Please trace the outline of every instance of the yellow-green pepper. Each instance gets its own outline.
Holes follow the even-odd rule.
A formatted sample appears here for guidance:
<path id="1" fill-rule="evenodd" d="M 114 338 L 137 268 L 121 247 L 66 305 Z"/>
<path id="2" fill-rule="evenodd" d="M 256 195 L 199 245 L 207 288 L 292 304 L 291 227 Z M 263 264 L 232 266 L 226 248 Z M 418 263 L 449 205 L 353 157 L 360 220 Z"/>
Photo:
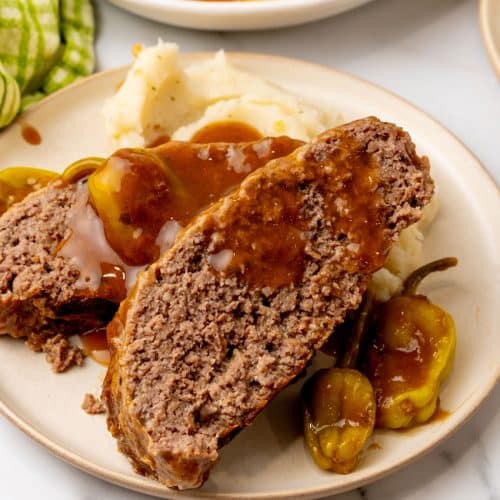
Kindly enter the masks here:
<path id="1" fill-rule="evenodd" d="M 331 368 L 317 371 L 306 383 L 303 388 L 304 420 L 304 433 L 307 446 L 316 464 L 323 469 L 345 474 L 351 472 L 357 465 L 366 441 L 372 434 L 375 422 L 376 405 L 372 387 L 368 379 L 357 370 L 345 368 Z"/>
<path id="2" fill-rule="evenodd" d="M 366 442 L 373 432 L 375 421 L 376 407 L 374 391 L 369 380 L 359 371 L 354 369 L 357 363 L 359 348 L 366 333 L 373 304 L 372 296 L 367 292 L 360 308 L 352 314 L 341 330 L 335 332 L 334 336 L 343 339 L 333 347 L 334 361 L 339 367 L 317 371 L 305 384 L 302 392 L 303 406 L 304 434 L 307 446 L 314 460 L 319 467 L 339 473 L 349 473 L 357 466 Z"/>
<path id="3" fill-rule="evenodd" d="M 167 220 L 178 215 L 174 209 L 180 210 L 179 203 L 173 203 L 174 198 L 177 202 L 186 199 L 185 190 L 182 184 L 165 162 L 151 151 L 136 149 L 124 149 L 118 151 L 105 162 L 88 178 L 89 200 L 103 222 L 106 239 L 128 265 L 142 265 L 157 260 L 161 248 L 155 243 L 159 230 Z"/>
<path id="4" fill-rule="evenodd" d="M 57 173 L 46 170 L 28 167 L 10 167 L 0 171 L 0 214 L 4 213 L 11 205 L 22 200 L 29 194 L 37 190 L 46 185 L 57 177 Z"/>
<path id="5" fill-rule="evenodd" d="M 406 281 L 401 295 L 394 297 L 380 306 L 374 330 L 374 335 L 367 350 L 365 373 L 373 385 L 375 391 L 377 406 L 377 427 L 393 429 L 405 428 L 424 423 L 431 418 L 437 408 L 439 392 L 442 383 L 451 370 L 456 346 L 456 335 L 453 319 L 448 313 L 421 295 L 416 295 L 416 290 L 421 280 L 431 272 L 446 269 L 457 264 L 456 258 L 448 258 L 430 263 L 411 274 Z"/>
<path id="6" fill-rule="evenodd" d="M 96 157 L 87 157 L 72 163 L 66 168 L 61 176 L 62 180 L 69 183 L 73 183 L 78 181 L 93 174 L 96 170 L 104 164 L 105 160 L 104 158 Z"/>

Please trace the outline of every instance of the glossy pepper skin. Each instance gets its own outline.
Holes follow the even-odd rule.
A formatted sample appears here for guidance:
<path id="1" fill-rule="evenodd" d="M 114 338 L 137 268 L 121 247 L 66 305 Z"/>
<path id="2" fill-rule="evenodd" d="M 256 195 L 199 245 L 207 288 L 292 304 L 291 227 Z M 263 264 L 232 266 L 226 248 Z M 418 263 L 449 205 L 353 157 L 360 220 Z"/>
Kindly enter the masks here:
<path id="1" fill-rule="evenodd" d="M 43 187 L 56 178 L 59 174 L 46 170 L 28 167 L 10 167 L 0 171 L 0 214 L 4 213 L 13 204 L 22 200 L 29 194 Z"/>
<path id="2" fill-rule="evenodd" d="M 173 199 L 177 200 L 175 206 L 181 206 L 187 198 L 185 187 L 164 161 L 151 150 L 131 149 L 119 150 L 93 172 L 88 179 L 89 200 L 102 221 L 107 239 L 112 247 L 128 265 L 144 265 L 157 259 L 161 251 L 156 242 L 159 230 L 167 220 L 176 219 L 177 213 L 169 211 Z"/>
<path id="3" fill-rule="evenodd" d="M 87 157 L 76 161 L 69 165 L 64 171 L 61 176 L 63 182 L 71 183 L 75 183 L 91 175 L 105 163 L 105 159 L 98 157 Z"/>
<path id="4" fill-rule="evenodd" d="M 376 405 L 373 389 L 368 379 L 357 370 L 345 368 L 331 368 L 317 371 L 306 383 L 303 388 L 304 432 L 306 444 L 316 464 L 323 469 L 345 474 L 354 470 L 358 463 L 366 441 L 372 434 L 375 422 Z"/>
<path id="5" fill-rule="evenodd" d="M 6 211 L 13 204 L 23 200 L 29 194 L 47 185 L 53 181 L 74 182 L 91 174 L 104 162 L 104 159 L 91 157 L 83 159 L 75 162 L 68 166 L 62 174 L 47 170 L 31 167 L 10 167 L 0 171 L 0 215 Z"/>
<path id="6" fill-rule="evenodd" d="M 365 373 L 373 385 L 375 391 L 377 406 L 376 427 L 391 429 L 406 428 L 423 423 L 430 419 L 437 409 L 439 389 L 452 368 L 456 344 L 455 326 L 452 317 L 445 311 L 421 295 L 416 295 L 416 289 L 421 280 L 429 273 L 438 270 L 443 270 L 456 264 L 456 260 L 451 258 L 433 262 L 415 271 L 407 280 L 402 294 L 379 306 L 374 332 L 374 336 L 367 349 Z"/>
<path id="7" fill-rule="evenodd" d="M 314 460 L 319 467 L 339 473 L 350 473 L 357 465 L 366 441 L 372 434 L 375 422 L 376 405 L 373 391 L 369 380 L 357 370 L 345 368 L 332 368 L 317 371 L 306 383 L 303 390 L 304 406 L 304 430 L 306 443 Z"/>
<path id="8" fill-rule="evenodd" d="M 314 460 L 319 467 L 339 473 L 348 473 L 355 469 L 359 461 L 366 442 L 373 432 L 375 421 L 376 405 L 374 392 L 370 381 L 359 371 L 354 368 L 357 363 L 359 348 L 367 332 L 369 324 L 369 317 L 373 307 L 373 300 L 371 294 L 367 292 L 359 309 L 350 315 L 343 326 L 334 336 L 340 340 L 329 346 L 328 350 L 332 352 L 334 361 L 339 367 L 321 370 L 315 373 L 305 384 L 302 392 L 304 431 L 306 444 Z"/>

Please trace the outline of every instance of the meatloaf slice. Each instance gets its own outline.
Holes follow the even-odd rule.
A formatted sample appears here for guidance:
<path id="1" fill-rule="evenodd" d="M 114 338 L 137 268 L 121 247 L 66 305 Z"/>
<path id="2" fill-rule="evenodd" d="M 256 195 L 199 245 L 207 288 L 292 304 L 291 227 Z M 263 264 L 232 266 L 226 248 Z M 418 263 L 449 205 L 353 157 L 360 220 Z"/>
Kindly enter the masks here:
<path id="1" fill-rule="evenodd" d="M 118 290 L 107 283 L 103 272 L 99 275 L 99 266 L 103 264 L 92 260 L 105 260 L 107 264 L 124 266 L 118 255 L 110 248 L 97 215 L 88 205 L 88 190 L 84 179 L 74 183 L 66 183 L 59 180 L 28 196 L 0 217 L 0 334 L 8 334 L 14 337 L 25 337 L 29 346 L 37 351 L 44 350 L 53 361 L 54 370 L 59 371 L 70 366 L 61 357 L 61 352 L 69 353 L 71 359 L 77 360 L 75 353 L 61 335 L 76 334 L 104 326 L 111 320 L 126 292 L 124 287 Z M 216 169 L 219 176 L 230 176 L 231 182 L 243 177 L 251 170 L 262 166 L 270 159 L 279 157 L 290 152 L 303 143 L 289 138 L 266 138 L 259 141 L 236 144 L 227 143 L 195 144 L 172 141 L 152 149 L 156 157 L 170 165 L 174 162 L 178 169 L 194 158 L 198 158 L 197 165 L 206 170 L 205 176 Z M 90 281 L 78 264 L 87 259 L 98 270 Z M 69 239 L 75 226 L 89 235 L 83 249 L 80 240 Z M 70 251 L 68 241 L 79 248 Z M 82 221 L 86 229 L 80 228 L 75 220 Z M 57 336 L 57 342 L 48 342 L 49 338 Z M 140 150 L 135 150 L 136 157 L 140 157 Z M 119 157 L 121 150 L 111 157 Z"/>
<path id="2" fill-rule="evenodd" d="M 153 477 L 168 486 L 182 489 L 200 487 L 218 458 L 218 449 L 258 414 L 273 397 L 301 372 L 313 355 L 348 311 L 358 307 L 371 274 L 382 266 L 392 243 L 401 230 L 419 219 L 422 207 L 430 200 L 433 190 L 427 160 L 418 156 L 408 134 L 396 126 L 370 117 L 329 131 L 287 157 L 272 161 L 246 178 L 237 191 L 208 208 L 177 239 L 174 246 L 140 276 L 133 291 L 108 327 L 108 339 L 111 345 L 111 361 L 104 384 L 103 398 L 108 410 L 108 426 L 122 452 L 128 456 L 137 471 Z"/>
<path id="3" fill-rule="evenodd" d="M 40 351 L 48 337 L 60 334 L 78 333 L 106 323 L 113 315 L 117 308 L 115 304 L 108 302 L 105 297 L 97 297 L 94 290 L 83 290 L 78 283 L 80 272 L 76 262 L 57 253 L 58 249 L 70 234 L 69 223 L 75 210 L 87 201 L 86 187 L 74 184 L 62 186 L 56 182 L 30 195 L 7 211 L 0 219 L 0 332 L 16 337 L 27 337 L 29 346 Z"/>

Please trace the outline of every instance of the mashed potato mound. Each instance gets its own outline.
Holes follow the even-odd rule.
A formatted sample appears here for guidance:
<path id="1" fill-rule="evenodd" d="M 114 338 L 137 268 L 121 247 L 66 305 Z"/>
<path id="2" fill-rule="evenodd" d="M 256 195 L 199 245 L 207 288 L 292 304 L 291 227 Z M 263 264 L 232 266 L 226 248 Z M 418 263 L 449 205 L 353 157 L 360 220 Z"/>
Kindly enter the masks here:
<path id="1" fill-rule="evenodd" d="M 399 240 L 395 242 L 383 267 L 373 275 L 370 285 L 370 289 L 378 300 L 383 301 L 388 300 L 391 296 L 400 291 L 404 280 L 411 272 L 423 264 L 423 249 L 424 235 L 425 231 L 434 219 L 437 214 L 439 206 L 437 194 L 435 194 L 428 205 L 423 209 L 421 220 L 417 223 L 410 226 L 401 232 Z"/>
<path id="2" fill-rule="evenodd" d="M 257 76 L 252 75 L 238 69 L 229 62 L 221 50 L 213 58 L 205 59 L 183 66 L 179 58 L 178 45 L 160 42 L 156 46 L 143 49 L 138 55 L 123 84 L 115 95 L 106 102 L 104 109 L 106 128 L 117 147 L 142 147 L 155 141 L 158 137 L 165 136 L 179 140 L 188 140 L 207 123 L 227 120 L 244 122 L 254 127 L 264 136 L 287 135 L 294 138 L 308 141 L 324 130 L 340 124 L 340 114 L 318 109 L 295 96 Z"/>
<path id="3" fill-rule="evenodd" d="M 123 84 L 116 94 L 106 102 L 104 109 L 106 129 L 117 147 L 143 147 L 166 135 L 172 139 L 189 141 L 197 131 L 211 123 L 229 120 L 245 123 L 255 128 L 264 136 L 285 135 L 306 141 L 310 140 L 325 130 L 341 124 L 340 114 L 330 110 L 320 110 L 282 89 L 254 75 L 241 71 L 228 62 L 222 50 L 210 59 L 203 58 L 186 66 L 181 64 L 177 45 L 160 41 L 157 46 L 146 48 L 139 53 Z M 435 195 L 430 204 L 424 209 L 421 221 L 403 231 L 393 247 L 383 268 L 373 275 L 370 288 L 378 300 L 386 300 L 399 291 L 405 278 L 416 268 L 422 265 L 424 232 L 437 213 L 438 203 Z"/>

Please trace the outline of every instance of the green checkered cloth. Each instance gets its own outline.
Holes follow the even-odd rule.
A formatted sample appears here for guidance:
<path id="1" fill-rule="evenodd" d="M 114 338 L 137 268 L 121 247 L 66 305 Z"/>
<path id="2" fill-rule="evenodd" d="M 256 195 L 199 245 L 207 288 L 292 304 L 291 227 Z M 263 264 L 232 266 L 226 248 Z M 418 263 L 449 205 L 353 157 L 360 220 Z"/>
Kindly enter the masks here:
<path id="1" fill-rule="evenodd" d="M 92 72 L 94 68 L 94 20 L 91 0 L 0 0 L 0 128 L 10 123 L 21 110 L 47 95 Z"/>

